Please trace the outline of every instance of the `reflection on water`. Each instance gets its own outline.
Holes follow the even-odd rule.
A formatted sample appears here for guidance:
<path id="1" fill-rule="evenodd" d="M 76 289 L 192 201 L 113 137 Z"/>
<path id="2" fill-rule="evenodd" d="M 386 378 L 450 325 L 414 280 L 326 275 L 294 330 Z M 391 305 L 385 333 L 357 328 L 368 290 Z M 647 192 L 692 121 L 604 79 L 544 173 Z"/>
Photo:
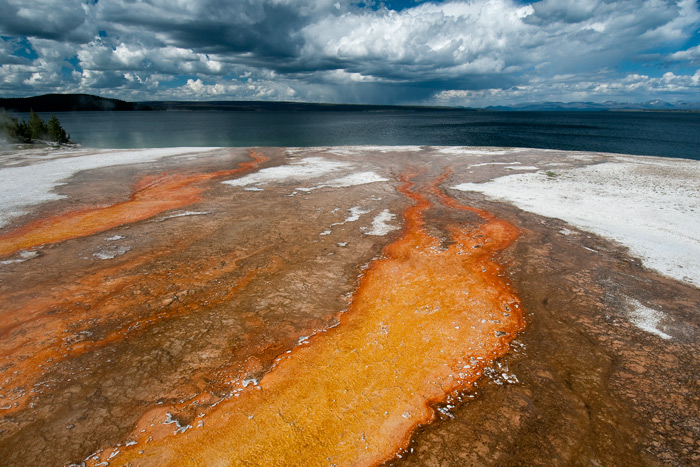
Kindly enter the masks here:
<path id="1" fill-rule="evenodd" d="M 507 112 L 452 110 L 421 111 L 337 112 L 304 111 L 236 112 L 208 111 L 99 112 L 69 112 L 57 114 L 72 139 L 87 147 L 112 148 L 169 147 L 182 146 L 297 146 L 306 147 L 336 145 L 435 145 L 524 147 L 595 151 L 700 159 L 700 113 L 642 112 Z"/>

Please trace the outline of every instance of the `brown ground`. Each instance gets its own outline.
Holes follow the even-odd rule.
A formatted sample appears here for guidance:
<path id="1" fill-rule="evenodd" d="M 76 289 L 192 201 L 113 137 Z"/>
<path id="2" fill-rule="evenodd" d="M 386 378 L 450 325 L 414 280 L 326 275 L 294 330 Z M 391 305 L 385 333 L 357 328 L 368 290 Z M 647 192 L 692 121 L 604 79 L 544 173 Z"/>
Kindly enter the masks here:
<path id="1" fill-rule="evenodd" d="M 370 153 L 322 157 L 356 163 L 357 170 L 373 170 L 391 181 L 344 188 L 324 188 L 287 197 L 296 187 L 316 185 L 315 181 L 275 182 L 256 192 L 217 183 L 218 178 L 195 178 L 202 197 L 192 204 L 86 236 L 42 246 L 37 258 L 0 267 L 0 465 L 62 465 L 81 462 L 98 450 L 109 450 L 134 438 L 136 423 L 166 416 L 175 423 L 153 427 L 168 433 L 208 418 L 222 399 L 230 400 L 241 383 L 259 382 L 279 357 L 297 346 L 300 338 L 324 329 L 340 329 L 365 271 L 402 232 L 397 230 L 387 236 L 367 236 L 362 231 L 383 208 L 398 215 L 413 202 L 398 191 L 400 173 L 412 168 L 426 173 L 416 181 L 426 183 L 450 167 L 454 174 L 440 186 L 456 201 L 483 209 L 521 229 L 519 240 L 497 256 L 526 312 L 527 328 L 510 345 L 512 351 L 492 365 L 474 389 L 458 393 L 437 407 L 438 420 L 420 429 L 391 465 L 693 465 L 700 462 L 700 402 L 698 345 L 700 290 L 642 269 L 620 246 L 568 226 L 570 236 L 560 233 L 566 225 L 447 188 L 456 182 L 488 180 L 505 170 L 499 165 L 468 169 L 465 157 L 432 155 L 429 148 L 421 152 Z M 69 198 L 44 205 L 5 230 L 72 210 L 127 201 L 142 178 L 165 173 L 206 174 L 233 169 L 249 159 L 248 150 L 227 149 L 191 161 L 186 158 L 79 173 L 58 190 Z M 483 222 L 474 214 L 440 205 L 437 194 L 425 194 L 435 206 L 425 213 L 426 230 L 448 248 L 452 243 L 449 229 L 458 225 L 471 230 Z M 674 337 L 667 341 L 639 329 L 629 322 L 629 297 L 666 314 L 663 330 Z M 559 153 L 532 151 L 516 155 L 484 155 L 478 162 L 517 160 L 535 165 L 554 160 L 571 165 L 582 164 Z M 284 149 L 261 149 L 269 167 L 285 163 Z M 372 211 L 355 222 L 340 223 L 356 205 Z M 188 210 L 207 214 L 167 218 Z M 94 253 L 123 253 L 105 261 Z"/>

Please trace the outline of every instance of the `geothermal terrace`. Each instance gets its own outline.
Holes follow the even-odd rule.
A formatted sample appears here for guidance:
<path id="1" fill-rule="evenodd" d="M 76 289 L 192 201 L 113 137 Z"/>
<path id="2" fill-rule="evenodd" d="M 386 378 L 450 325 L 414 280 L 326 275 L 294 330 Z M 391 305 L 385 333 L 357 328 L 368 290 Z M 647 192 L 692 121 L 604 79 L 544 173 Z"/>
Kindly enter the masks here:
<path id="1" fill-rule="evenodd" d="M 413 147 L 230 148 L 177 148 L 136 150 L 44 149 L 17 150 L 0 153 L 0 464 L 11 465 L 413 465 L 420 466 L 593 464 L 598 465 L 690 465 L 700 463 L 700 358 L 700 161 L 514 148 Z"/>

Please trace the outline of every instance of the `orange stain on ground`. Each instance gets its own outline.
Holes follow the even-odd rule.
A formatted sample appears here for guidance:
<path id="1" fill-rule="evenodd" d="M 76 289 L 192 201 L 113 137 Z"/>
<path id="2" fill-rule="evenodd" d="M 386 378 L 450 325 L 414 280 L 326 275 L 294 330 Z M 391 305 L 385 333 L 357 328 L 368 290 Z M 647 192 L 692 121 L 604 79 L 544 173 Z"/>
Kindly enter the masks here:
<path id="1" fill-rule="evenodd" d="M 473 211 L 486 221 L 474 230 L 451 228 L 452 244 L 446 247 L 426 230 L 422 214 L 432 206 L 425 194 L 418 192 L 408 176 L 403 176 L 400 191 L 415 203 L 404 211 L 405 227 L 401 237 L 385 249 L 385 257 L 373 263 L 364 276 L 352 304 L 338 326 L 313 337 L 284 358 L 257 385 L 241 388 L 236 395 L 218 405 L 208 416 L 194 421 L 195 427 L 175 436 L 153 437 L 152 419 L 136 427 L 138 445 L 102 452 L 102 461 L 111 456 L 110 464 L 131 465 L 229 465 L 234 466 L 265 465 L 374 465 L 389 459 L 406 446 L 416 426 L 430 422 L 435 416 L 431 405 L 445 400 L 456 391 L 468 389 L 492 361 L 506 352 L 509 343 L 524 326 L 518 299 L 503 278 L 501 268 L 494 260 L 494 255 L 512 243 L 519 233 L 516 227 L 483 211 L 459 204 L 436 187 L 449 173 L 430 183 L 426 190 L 450 208 Z"/>
<path id="2" fill-rule="evenodd" d="M 3 415 L 8 415 L 25 408 L 34 395 L 35 385 L 51 365 L 122 340 L 141 332 L 164 320 L 200 309 L 200 300 L 205 298 L 210 307 L 227 302 L 239 291 L 260 275 L 280 268 L 279 260 L 271 254 L 262 268 L 241 267 L 241 263 L 260 255 L 262 251 L 234 251 L 222 257 L 203 258 L 181 266 L 175 275 L 166 265 L 158 267 L 160 259 L 187 248 L 190 240 L 177 239 L 162 250 L 140 255 L 128 262 L 82 277 L 77 283 L 48 289 L 27 288 L 19 293 L 0 294 L 0 389 L 6 397 Z M 269 159 L 262 154 L 251 150 L 251 161 L 242 163 L 235 169 L 202 174 L 151 176 L 143 178 L 128 201 L 103 208 L 75 211 L 27 225 L 0 238 L 0 250 L 6 254 L 19 245 L 23 248 L 94 234 L 125 223 L 140 221 L 164 211 L 196 202 L 204 189 L 200 182 L 236 174 L 253 169 Z M 111 330 L 104 335 L 93 336 L 91 330 L 102 327 Z M 144 275 L 141 270 L 147 264 L 151 264 L 149 275 Z M 133 292 L 139 288 L 149 291 L 146 296 Z M 227 284 L 225 290 L 221 290 L 221 283 Z M 183 291 L 193 292 L 183 296 Z"/>
<path id="3" fill-rule="evenodd" d="M 0 257 L 6 256 L 21 250 L 75 238 L 83 237 L 108 230 L 123 224 L 141 221 L 168 210 L 184 207 L 200 200 L 200 196 L 204 189 L 199 183 L 221 177 L 234 175 L 256 168 L 269 159 L 257 151 L 250 151 L 251 161 L 240 163 L 238 168 L 210 173 L 182 174 L 178 173 L 144 177 L 137 185 L 129 200 L 105 207 L 89 208 L 69 212 L 33 222 L 0 236 Z"/>
<path id="4" fill-rule="evenodd" d="M 0 361 L 8 363 L 0 368 L 0 389 L 5 393 L 10 406 L 5 408 L 3 416 L 24 409 L 34 395 L 34 385 L 51 365 L 91 352 L 146 331 L 157 323 L 201 309 L 203 299 L 209 308 L 228 302 L 254 279 L 280 268 L 278 257 L 270 256 L 266 265 L 260 268 L 241 268 L 241 263 L 265 252 L 261 251 L 249 252 L 236 251 L 226 256 L 199 260 L 181 267 L 175 276 L 167 268 L 151 270 L 147 277 L 139 272 L 144 263 L 153 263 L 158 254 L 147 255 L 129 263 L 108 269 L 84 278 L 73 286 L 50 293 L 35 293 L 36 297 L 23 304 L 21 315 L 9 306 L 13 302 L 12 297 L 0 296 L 0 301 L 8 306 L 0 306 Z M 93 336 L 92 330 L 100 327 L 110 330 L 104 334 Z M 134 295 L 136 286 L 148 291 L 147 295 Z M 183 246 L 174 244 L 169 251 L 178 250 Z"/>

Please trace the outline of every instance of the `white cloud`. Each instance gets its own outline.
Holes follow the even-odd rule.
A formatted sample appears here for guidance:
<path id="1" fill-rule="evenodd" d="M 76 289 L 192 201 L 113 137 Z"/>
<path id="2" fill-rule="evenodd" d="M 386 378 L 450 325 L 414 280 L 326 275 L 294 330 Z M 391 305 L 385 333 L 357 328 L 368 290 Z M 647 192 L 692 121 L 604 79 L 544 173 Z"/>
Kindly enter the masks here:
<path id="1" fill-rule="evenodd" d="M 519 37 L 533 28 L 522 21 L 532 12 L 532 6 L 517 7 L 508 1 L 495 0 L 490 2 L 432 4 L 428 3 L 400 12 L 381 10 L 327 17 L 308 26 L 301 31 L 306 43 L 300 55 L 310 61 L 320 58 L 331 58 L 348 62 L 348 66 L 367 75 L 421 80 L 459 76 L 465 73 L 499 73 L 508 65 L 521 62 L 511 44 L 517 44 Z"/>
<path id="2" fill-rule="evenodd" d="M 199 79 L 189 79 L 184 86 L 169 90 L 168 92 L 181 99 L 203 99 L 221 96 L 226 96 L 235 95 L 245 99 L 254 100 L 285 100 L 294 96 L 294 90 L 291 88 L 281 83 L 264 81 L 253 83 L 246 83 L 232 82 L 208 84 Z"/>
<path id="3" fill-rule="evenodd" d="M 492 88 L 481 90 L 443 90 L 435 96 L 436 101 L 445 105 L 485 106 L 492 105 L 504 105 L 531 102 L 555 101 L 566 102 L 586 101 L 595 95 L 595 102 L 614 101 L 626 102 L 632 97 L 638 102 L 660 99 L 672 101 L 683 100 L 697 95 L 700 91 L 700 69 L 693 74 L 675 74 L 669 71 L 660 77 L 651 77 L 647 75 L 633 73 L 625 75 L 613 75 L 607 71 L 599 74 L 575 75 L 562 75 L 532 80 L 531 84 L 504 89 Z"/>
<path id="4" fill-rule="evenodd" d="M 677 61 L 682 62 L 686 61 L 690 62 L 694 64 L 700 64 L 700 45 L 681 51 L 675 52 L 669 55 L 668 59 L 672 61 Z"/>
<path id="5" fill-rule="evenodd" d="M 578 1 L 544 0 L 526 6 L 515 0 L 486 0 L 426 2 L 401 10 L 360 8 L 352 0 L 240 0 L 233 5 L 215 0 L 159 0 L 127 1 L 37 0 L 29 4 L 22 0 L 0 0 L 0 35 L 11 38 L 0 40 L 0 91 L 4 94 L 33 94 L 55 90 L 105 93 L 139 99 L 215 95 L 224 98 L 253 98 L 380 102 L 435 102 L 465 105 L 490 99 L 599 100 L 625 93 L 624 100 L 634 100 L 645 91 L 679 94 L 696 86 L 686 68 L 700 66 L 699 46 L 677 51 L 700 26 L 700 9 L 694 0 L 582 0 Z M 25 35 L 37 58 L 22 57 L 16 51 Z M 617 72 L 622 64 L 634 63 L 637 58 L 648 60 L 629 72 Z M 181 84 L 169 91 L 171 84 L 189 81 L 203 83 L 199 90 Z M 654 64 L 674 74 L 665 78 L 653 73 Z"/>

